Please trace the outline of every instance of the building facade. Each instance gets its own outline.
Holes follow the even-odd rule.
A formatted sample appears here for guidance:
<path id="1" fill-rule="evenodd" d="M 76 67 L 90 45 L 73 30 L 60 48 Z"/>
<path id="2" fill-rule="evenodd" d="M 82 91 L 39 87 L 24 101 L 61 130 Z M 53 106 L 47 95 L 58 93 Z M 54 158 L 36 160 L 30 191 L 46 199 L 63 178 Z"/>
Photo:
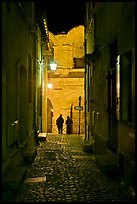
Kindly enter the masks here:
<path id="1" fill-rule="evenodd" d="M 58 133 L 56 123 L 56 119 L 62 114 L 65 122 L 69 115 L 73 120 L 73 133 L 78 134 L 79 130 L 79 123 L 80 125 L 80 133 L 84 134 L 84 57 L 84 26 L 80 25 L 71 29 L 68 33 L 63 32 L 55 35 L 49 31 L 49 43 L 50 51 L 49 53 L 45 52 L 45 59 L 48 58 L 47 66 L 48 72 L 46 77 L 47 81 L 44 86 L 47 99 L 47 116 L 48 114 L 47 123 L 47 128 L 46 132 Z M 57 64 L 57 68 L 55 71 L 51 71 L 49 67 L 50 62 L 53 58 Z M 75 106 L 79 106 L 79 96 L 80 98 L 80 104 L 83 108 L 81 111 L 73 109 Z M 47 83 L 52 83 L 53 85 L 52 89 L 47 88 Z M 63 133 L 66 134 L 66 126 L 64 122 L 64 129 Z"/>
<path id="2" fill-rule="evenodd" d="M 13 188 L 19 188 L 14 183 L 14 177 L 8 177 L 13 173 L 19 175 L 18 172 L 23 173 L 23 166 L 26 158 L 36 155 L 37 140 L 36 139 L 36 132 L 40 125 L 39 122 L 39 118 L 41 115 L 41 100 L 39 99 L 38 92 L 41 85 L 41 68 L 39 64 L 42 62 L 41 44 L 44 42 L 46 47 L 46 40 L 47 36 L 43 20 L 43 27 L 37 17 L 36 5 L 32 2 L 2 2 L 2 170 L 3 188 L 10 188 L 11 182 Z"/>
<path id="3" fill-rule="evenodd" d="M 87 140 L 94 136 L 94 152 L 96 157 L 96 161 L 100 168 L 105 172 L 112 172 L 116 170 L 118 174 L 125 183 L 128 188 L 135 188 L 135 107 L 135 6 L 134 2 L 104 2 L 90 3 L 92 2 L 86 4 L 85 25 L 86 25 L 85 32 L 85 56 L 86 60 L 85 71 L 85 81 L 86 91 L 85 95 L 86 105 L 86 134 Z"/>

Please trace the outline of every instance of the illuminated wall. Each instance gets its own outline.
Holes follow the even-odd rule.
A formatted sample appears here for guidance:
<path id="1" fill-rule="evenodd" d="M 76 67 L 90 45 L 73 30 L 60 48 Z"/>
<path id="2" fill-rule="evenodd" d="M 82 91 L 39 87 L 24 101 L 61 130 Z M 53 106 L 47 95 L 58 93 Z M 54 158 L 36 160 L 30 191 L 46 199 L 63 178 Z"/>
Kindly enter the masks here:
<path id="1" fill-rule="evenodd" d="M 53 116 L 52 120 L 53 128 L 56 129 L 56 120 L 58 116 L 59 116 L 61 112 L 65 121 L 67 117 L 69 114 L 70 116 L 70 109 L 72 104 L 73 106 L 73 113 L 74 111 L 73 117 L 75 114 L 77 119 L 77 117 L 78 111 L 74 110 L 74 106 L 78 106 L 79 105 L 78 98 L 81 95 L 82 99 L 81 105 L 84 106 L 84 67 L 80 67 L 74 68 L 74 65 L 73 58 L 82 58 L 84 55 L 84 26 L 80 25 L 80 26 L 72 28 L 68 33 L 60 33 L 56 35 L 55 35 L 50 32 L 49 33 L 49 44 L 53 47 L 54 51 L 54 58 L 56 61 L 58 65 L 57 70 L 53 72 L 54 71 L 48 71 L 48 81 L 53 83 L 53 88 L 47 90 L 47 98 L 50 100 L 53 107 Z M 81 117 L 84 117 L 84 111 L 85 110 L 81 111 Z M 75 126 L 79 125 L 78 124 L 76 120 L 74 122 L 74 126 Z M 82 120 L 82 126 L 84 126 L 84 122 Z M 82 131 L 84 130 L 84 127 L 81 127 Z M 53 130 L 53 132 L 57 133 L 57 132 Z M 49 121 L 50 124 L 50 118 L 47 122 Z M 64 132 L 65 134 L 65 129 Z"/>
<path id="2" fill-rule="evenodd" d="M 64 32 L 56 35 L 54 35 L 54 42 L 53 39 L 53 33 L 52 35 L 49 31 L 49 37 L 52 42 L 54 51 L 54 57 L 58 64 L 58 68 L 73 68 L 73 58 L 75 57 L 79 58 L 83 57 L 84 53 L 84 26 L 79 26 L 71 29 L 67 34 L 65 33 Z"/>

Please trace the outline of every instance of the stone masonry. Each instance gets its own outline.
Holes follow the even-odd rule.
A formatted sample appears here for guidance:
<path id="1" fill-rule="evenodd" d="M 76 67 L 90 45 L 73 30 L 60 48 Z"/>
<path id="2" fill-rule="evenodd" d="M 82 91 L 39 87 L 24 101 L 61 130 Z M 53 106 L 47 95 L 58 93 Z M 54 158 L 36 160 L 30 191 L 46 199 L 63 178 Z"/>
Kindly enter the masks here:
<path id="1" fill-rule="evenodd" d="M 125 192 L 121 185 L 119 180 L 114 179 L 107 177 L 100 171 L 96 165 L 95 160 L 93 153 L 88 153 L 83 151 L 82 145 L 84 137 L 80 135 L 69 135 L 47 134 L 46 141 L 41 141 L 39 146 L 37 150 L 37 156 L 33 162 L 28 168 L 24 182 L 21 188 L 16 197 L 15 202 L 131 202 L 130 198 Z"/>

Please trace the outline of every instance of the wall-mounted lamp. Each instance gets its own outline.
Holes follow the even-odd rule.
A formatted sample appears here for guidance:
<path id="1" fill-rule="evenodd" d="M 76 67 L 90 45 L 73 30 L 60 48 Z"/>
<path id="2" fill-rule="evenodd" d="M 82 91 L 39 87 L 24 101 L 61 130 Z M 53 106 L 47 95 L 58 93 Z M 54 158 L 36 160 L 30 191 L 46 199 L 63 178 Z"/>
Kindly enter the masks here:
<path id="1" fill-rule="evenodd" d="M 50 90 L 53 86 L 53 84 L 52 83 L 48 83 L 47 85 Z"/>
<path id="2" fill-rule="evenodd" d="M 57 62 L 56 64 L 55 60 L 51 60 L 53 61 L 50 61 L 49 66 L 50 66 L 50 70 L 55 71 L 57 68 Z"/>

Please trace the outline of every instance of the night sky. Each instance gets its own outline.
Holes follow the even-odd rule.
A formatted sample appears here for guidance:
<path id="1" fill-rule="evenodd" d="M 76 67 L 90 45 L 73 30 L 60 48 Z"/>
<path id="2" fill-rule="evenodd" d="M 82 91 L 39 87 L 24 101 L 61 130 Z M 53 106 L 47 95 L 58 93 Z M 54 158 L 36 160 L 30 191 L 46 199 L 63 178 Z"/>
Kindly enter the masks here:
<path id="1" fill-rule="evenodd" d="M 52 1 L 47 0 L 49 1 L 38 1 L 37 4 L 38 10 L 41 11 L 41 9 L 45 9 L 43 10 L 46 11 L 47 18 L 47 22 L 48 30 L 54 34 L 55 34 L 65 31 L 63 32 L 67 32 L 75 26 L 84 25 L 84 19 L 85 7 L 85 3 L 81 1 L 60 1 L 62 2 L 56 1 Z"/>

